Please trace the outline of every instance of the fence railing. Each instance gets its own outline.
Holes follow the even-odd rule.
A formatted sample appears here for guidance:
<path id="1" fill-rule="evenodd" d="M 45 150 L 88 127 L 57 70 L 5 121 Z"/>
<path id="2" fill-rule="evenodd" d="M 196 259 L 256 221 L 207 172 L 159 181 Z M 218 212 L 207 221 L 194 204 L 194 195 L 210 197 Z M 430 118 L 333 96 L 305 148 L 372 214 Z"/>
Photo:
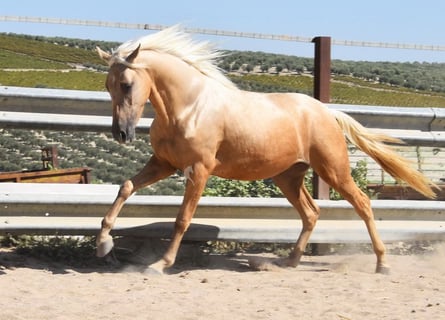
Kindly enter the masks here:
<path id="1" fill-rule="evenodd" d="M 104 92 L 10 87 L 0 86 L 0 126 L 4 128 L 39 129 L 45 130 L 109 132 L 111 127 L 111 106 L 109 94 Z M 346 112 L 364 125 L 368 127 L 381 129 L 394 136 L 401 138 L 408 144 L 415 145 L 445 147 L 445 109 L 437 108 L 420 108 L 327 104 L 331 108 Z M 148 132 L 155 113 L 148 102 L 143 116 L 136 130 Z"/>
<path id="2" fill-rule="evenodd" d="M 0 234 L 25 234 L 94 235 L 99 231 L 102 217 L 111 204 L 118 190 L 117 185 L 24 184 L 4 183 L 0 185 Z M 296 212 L 284 198 L 243 198 L 201 197 L 192 225 L 186 233 L 185 239 L 198 241 L 217 240 L 227 240 L 269 242 L 295 242 L 301 229 L 301 222 Z M 384 241 L 425 240 L 445 240 L 445 220 L 444 216 L 445 204 L 439 201 L 381 200 L 373 200 L 372 204 L 378 229 Z M 174 220 L 182 200 L 180 196 L 148 196 L 134 195 L 128 199 L 114 227 L 113 235 L 168 238 L 172 232 Z M 322 213 L 310 241 L 316 243 L 370 242 L 364 224 L 355 213 L 351 205 L 345 201 L 316 200 Z"/>

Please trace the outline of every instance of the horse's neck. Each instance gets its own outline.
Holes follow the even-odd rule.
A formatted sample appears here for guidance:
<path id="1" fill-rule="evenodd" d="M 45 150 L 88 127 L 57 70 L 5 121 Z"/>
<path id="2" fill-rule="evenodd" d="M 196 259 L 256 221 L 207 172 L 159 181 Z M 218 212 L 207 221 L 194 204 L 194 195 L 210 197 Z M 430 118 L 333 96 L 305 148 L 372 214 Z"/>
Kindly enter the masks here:
<path id="1" fill-rule="evenodd" d="M 194 104 L 203 88 L 205 81 L 205 77 L 197 70 L 176 58 L 161 55 L 157 57 L 156 63 L 151 63 L 150 72 L 152 80 L 152 86 L 149 99 L 154 107 L 158 120 L 162 120 L 170 123 L 176 119 L 179 118 L 184 109 Z"/>

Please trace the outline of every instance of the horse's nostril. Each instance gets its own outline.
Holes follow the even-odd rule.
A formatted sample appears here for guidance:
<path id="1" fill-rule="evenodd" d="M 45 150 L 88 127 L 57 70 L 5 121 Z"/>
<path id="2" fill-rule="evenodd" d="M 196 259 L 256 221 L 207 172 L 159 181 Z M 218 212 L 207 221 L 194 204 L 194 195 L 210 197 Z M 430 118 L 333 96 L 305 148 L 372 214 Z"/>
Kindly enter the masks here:
<path id="1" fill-rule="evenodd" d="M 126 135 L 125 131 L 120 131 L 120 138 L 121 142 L 125 142 L 126 140 Z"/>

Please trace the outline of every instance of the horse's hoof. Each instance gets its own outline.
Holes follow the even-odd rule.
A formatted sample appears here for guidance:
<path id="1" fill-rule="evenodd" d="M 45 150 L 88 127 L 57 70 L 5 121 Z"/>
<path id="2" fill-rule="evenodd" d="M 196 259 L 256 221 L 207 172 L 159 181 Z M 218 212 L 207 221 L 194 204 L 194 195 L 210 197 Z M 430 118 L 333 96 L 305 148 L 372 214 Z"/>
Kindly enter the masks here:
<path id="1" fill-rule="evenodd" d="M 143 274 L 148 275 L 156 276 L 160 276 L 163 275 L 163 272 L 159 270 L 152 267 L 147 267 L 143 272 Z"/>
<path id="2" fill-rule="evenodd" d="M 291 259 L 287 257 L 288 258 L 280 258 L 276 259 L 273 261 L 274 265 L 275 265 L 282 268 L 296 268 L 298 264 L 299 263 L 296 263 Z"/>
<path id="3" fill-rule="evenodd" d="M 154 275 L 162 275 L 164 274 L 164 270 L 166 266 L 165 262 L 162 260 L 160 260 L 148 266 L 144 273 Z"/>
<path id="4" fill-rule="evenodd" d="M 248 260 L 249 267 L 254 270 L 257 271 L 281 271 L 284 266 L 277 263 L 277 260 L 269 258 L 259 257 L 250 257 Z"/>
<path id="5" fill-rule="evenodd" d="M 378 273 L 386 275 L 390 274 L 390 267 L 387 265 L 381 264 L 383 265 L 377 265 L 376 270 L 375 272 Z"/>
<path id="6" fill-rule="evenodd" d="M 114 243 L 112 237 L 110 236 L 108 236 L 105 241 L 103 241 L 97 244 L 96 255 L 96 256 L 101 258 L 106 256 L 107 254 L 111 252 L 112 248 L 114 247 Z"/>

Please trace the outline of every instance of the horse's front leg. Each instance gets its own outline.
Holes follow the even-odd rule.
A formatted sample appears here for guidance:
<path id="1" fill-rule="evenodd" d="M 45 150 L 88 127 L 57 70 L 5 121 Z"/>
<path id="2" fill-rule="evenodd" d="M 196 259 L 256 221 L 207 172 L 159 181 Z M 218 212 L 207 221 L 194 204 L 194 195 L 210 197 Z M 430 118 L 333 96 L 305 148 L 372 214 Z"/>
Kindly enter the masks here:
<path id="1" fill-rule="evenodd" d="M 114 202 L 102 221 L 102 228 L 96 240 L 97 249 L 96 250 L 97 257 L 102 257 L 108 254 L 113 249 L 113 240 L 109 233 L 113 227 L 117 217 L 125 202 L 134 192 L 143 187 L 149 185 L 169 176 L 175 172 L 175 169 L 168 164 L 159 160 L 154 155 L 152 157 L 142 170 L 132 178 L 123 183 Z"/>
<path id="2" fill-rule="evenodd" d="M 181 241 L 191 222 L 191 220 L 196 210 L 199 200 L 206 185 L 207 180 L 209 176 L 209 170 L 201 163 L 195 163 L 195 164 L 186 168 L 184 172 L 187 179 L 183 201 L 176 219 L 172 239 L 166 252 L 160 260 L 149 266 L 148 271 L 154 271 L 157 273 L 163 273 L 164 269 L 170 267 L 174 264 Z"/>

